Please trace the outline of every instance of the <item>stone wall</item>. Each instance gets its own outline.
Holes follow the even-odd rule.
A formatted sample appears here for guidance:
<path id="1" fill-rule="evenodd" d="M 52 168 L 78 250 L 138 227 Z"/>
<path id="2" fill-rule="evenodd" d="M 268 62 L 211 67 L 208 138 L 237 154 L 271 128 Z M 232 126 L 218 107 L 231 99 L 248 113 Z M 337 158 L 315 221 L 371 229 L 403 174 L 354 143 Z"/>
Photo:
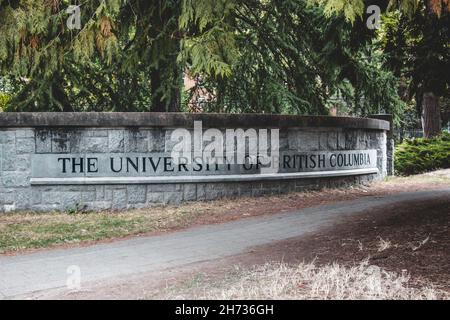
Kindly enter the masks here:
<path id="1" fill-rule="evenodd" d="M 140 123 L 138 114 L 93 114 L 88 120 L 84 114 L 0 114 L 0 211 L 27 210 L 43 211 L 54 210 L 84 209 L 91 210 L 139 208 L 160 204 L 176 204 L 183 201 L 210 200 L 224 197 L 257 196 L 330 187 L 342 187 L 366 182 L 384 177 L 387 173 L 388 166 L 386 153 L 388 122 L 379 120 L 323 117 L 260 116 L 259 121 L 255 118 L 244 127 L 245 123 L 241 120 L 244 115 L 213 115 L 214 119 L 208 122 L 207 115 L 189 116 L 182 114 L 165 115 L 159 114 L 142 114 Z M 217 127 L 222 130 L 226 128 L 248 128 L 254 126 L 276 128 L 280 129 L 280 150 L 300 152 L 350 150 L 376 150 L 377 155 L 376 164 L 378 172 L 369 174 L 353 174 L 346 176 L 288 179 L 283 178 L 258 181 L 257 175 L 253 181 L 210 182 L 111 184 L 105 184 L 33 185 L 32 179 L 36 172 L 32 172 L 32 162 L 36 155 L 72 154 L 159 153 L 170 152 L 173 145 L 170 136 L 173 130 L 182 126 L 191 129 L 194 120 L 200 120 L 206 125 Z M 147 119 L 160 119 L 156 123 Z"/>

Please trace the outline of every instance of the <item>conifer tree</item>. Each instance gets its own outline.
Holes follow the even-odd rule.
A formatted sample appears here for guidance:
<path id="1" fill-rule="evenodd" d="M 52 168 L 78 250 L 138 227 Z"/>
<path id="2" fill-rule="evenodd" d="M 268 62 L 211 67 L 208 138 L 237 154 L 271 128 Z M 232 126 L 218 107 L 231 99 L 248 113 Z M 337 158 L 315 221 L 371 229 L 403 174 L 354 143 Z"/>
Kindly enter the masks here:
<path id="1" fill-rule="evenodd" d="M 367 50 L 372 32 L 362 25 L 355 27 L 342 17 L 326 17 L 322 9 L 308 6 L 306 0 L 105 0 L 80 1 L 70 0 L 0 0 L 0 72 L 17 92 L 8 106 L 8 110 L 49 111 L 175 111 L 180 109 L 183 71 L 200 78 L 216 98 L 204 111 L 298 113 L 303 114 L 328 114 L 328 99 L 337 94 L 354 101 L 356 115 L 364 115 L 373 111 L 373 106 L 381 103 L 385 109 L 391 108 L 397 96 L 390 90 L 397 85 L 391 74 L 379 71 L 378 60 L 370 58 L 374 50 Z M 67 20 L 74 13 L 66 13 L 70 5 L 80 5 L 81 29 L 68 28 Z M 379 79 L 385 79 L 376 86 L 372 84 Z"/>
<path id="2" fill-rule="evenodd" d="M 450 77 L 448 71 L 450 67 L 450 0 L 403 0 L 397 1 L 390 0 L 386 1 L 374 1 L 390 14 L 385 17 L 381 35 L 383 43 L 381 48 L 388 57 L 386 65 L 394 72 L 397 77 L 404 79 L 408 82 L 408 91 L 409 99 L 415 99 L 418 114 L 422 119 L 422 126 L 425 137 L 431 138 L 441 132 L 441 112 L 439 104 L 440 100 L 448 99 L 449 93 Z M 323 7 L 327 15 L 342 14 L 350 21 L 355 22 L 358 17 L 364 17 L 365 0 L 308 0 L 314 4 L 318 4 Z"/>

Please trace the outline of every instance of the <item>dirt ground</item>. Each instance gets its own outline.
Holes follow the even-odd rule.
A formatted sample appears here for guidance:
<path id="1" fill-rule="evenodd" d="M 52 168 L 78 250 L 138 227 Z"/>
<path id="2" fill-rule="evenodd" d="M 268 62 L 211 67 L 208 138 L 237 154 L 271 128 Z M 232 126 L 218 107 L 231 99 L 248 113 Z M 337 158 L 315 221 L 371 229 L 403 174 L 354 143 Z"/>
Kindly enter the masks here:
<path id="1" fill-rule="evenodd" d="M 316 266 L 323 266 L 335 263 L 345 266 L 352 267 L 367 259 L 369 264 L 377 266 L 384 270 L 394 272 L 398 274 L 407 274 L 411 277 L 408 286 L 417 287 L 429 286 L 450 293 L 450 199 L 446 197 L 433 202 L 420 202 L 406 203 L 382 209 L 370 210 L 361 215 L 344 219 L 339 224 L 310 235 L 273 243 L 273 244 L 256 247 L 246 253 L 216 262 L 216 264 L 206 265 L 192 272 L 190 277 L 183 280 L 173 278 L 165 288 L 176 287 L 178 282 L 183 284 L 179 287 L 186 291 L 186 286 L 197 286 L 195 283 L 190 284 L 186 281 L 196 282 L 196 276 L 200 282 L 213 282 L 231 272 L 235 266 L 245 270 L 257 265 L 261 265 L 268 262 L 283 262 L 290 265 L 315 261 Z M 146 293 L 145 298 L 164 298 L 167 291 L 161 290 L 156 293 Z M 180 274 L 187 274 L 186 270 Z"/>
<path id="2" fill-rule="evenodd" d="M 213 282 L 230 274 L 238 267 L 244 269 L 270 262 L 283 262 L 291 264 L 314 261 L 318 266 L 333 263 L 348 266 L 353 266 L 368 258 L 369 263 L 399 274 L 408 273 L 411 277 L 410 285 L 415 286 L 431 285 L 436 288 L 450 292 L 450 199 L 446 197 L 432 202 L 409 202 L 387 208 L 371 210 L 354 217 L 345 218 L 337 225 L 303 237 L 291 239 L 253 248 L 245 253 L 224 259 L 188 265 L 181 268 L 166 270 L 156 273 L 142 274 L 103 283 L 93 284 L 80 292 L 58 292 L 36 295 L 32 298 L 81 299 L 95 299 L 99 297 L 106 299 L 152 299 L 165 298 L 170 288 L 195 286 L 202 282 Z M 409 191 L 448 187 L 448 185 L 437 185 L 431 182 L 399 182 L 393 183 L 380 183 L 366 190 L 358 190 L 358 196 L 396 193 L 402 191 Z M 305 201 L 296 202 L 296 198 L 292 195 L 292 200 L 277 207 L 277 212 L 286 211 L 305 206 Z M 352 192 L 334 196 L 333 201 L 353 199 L 356 195 Z M 330 199 L 315 195 L 313 204 L 330 203 Z M 266 215 L 275 210 L 275 206 L 261 203 L 262 208 Z"/>
<path id="3" fill-rule="evenodd" d="M 251 261 L 272 260 L 292 263 L 315 260 L 318 265 L 333 263 L 351 265 L 368 258 L 370 264 L 378 266 L 386 270 L 400 273 L 407 272 L 411 275 L 413 282 L 419 285 L 423 283 L 433 283 L 436 287 L 450 291 L 450 198 L 442 198 L 437 201 L 430 203 L 417 202 L 411 203 L 406 203 L 388 208 L 368 211 L 357 217 L 345 219 L 338 225 L 306 237 L 291 239 L 256 248 L 247 254 L 247 264 Z"/>

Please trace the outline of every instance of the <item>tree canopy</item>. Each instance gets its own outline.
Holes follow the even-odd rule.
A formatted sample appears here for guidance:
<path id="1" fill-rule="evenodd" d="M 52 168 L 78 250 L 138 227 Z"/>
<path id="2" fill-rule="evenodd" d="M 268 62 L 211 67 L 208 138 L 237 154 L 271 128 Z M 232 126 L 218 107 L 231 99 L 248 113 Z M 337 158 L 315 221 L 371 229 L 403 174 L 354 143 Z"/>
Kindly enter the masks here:
<path id="1" fill-rule="evenodd" d="M 393 72 L 396 78 L 400 80 L 401 86 L 399 93 L 406 102 L 413 101 L 416 107 L 417 114 L 421 116 L 425 137 L 431 137 L 441 132 L 441 112 L 445 109 L 450 114 L 449 93 L 450 76 L 448 72 L 450 68 L 450 0 L 390 0 L 370 2 L 380 6 L 385 12 L 381 29 L 377 34 L 379 41 L 377 45 L 386 57 L 383 67 Z M 361 0 L 350 1 L 344 0 L 310 0 L 310 3 L 322 6 L 327 16 L 338 14 L 344 15 L 348 21 L 353 23 L 364 16 L 365 2 Z"/>
<path id="2" fill-rule="evenodd" d="M 183 73 L 187 73 L 214 96 L 214 100 L 204 106 L 203 111 L 328 114 L 330 107 L 345 108 L 351 114 L 363 115 L 382 111 L 399 114 L 404 104 L 398 94 L 399 77 L 393 69 L 384 68 L 393 61 L 373 42 L 378 33 L 367 28 L 364 20 L 356 18 L 364 12 L 364 1 L 326 0 L 104 0 L 83 1 L 44 0 L 40 1 L 22 0 L 0 0 L 0 74 L 14 93 L 7 105 L 6 110 L 49 111 L 182 111 L 190 92 L 183 92 Z M 70 5 L 80 5 L 81 29 L 69 29 L 66 22 L 70 15 L 67 11 Z M 409 1 L 401 1 L 399 5 L 410 9 Z"/>

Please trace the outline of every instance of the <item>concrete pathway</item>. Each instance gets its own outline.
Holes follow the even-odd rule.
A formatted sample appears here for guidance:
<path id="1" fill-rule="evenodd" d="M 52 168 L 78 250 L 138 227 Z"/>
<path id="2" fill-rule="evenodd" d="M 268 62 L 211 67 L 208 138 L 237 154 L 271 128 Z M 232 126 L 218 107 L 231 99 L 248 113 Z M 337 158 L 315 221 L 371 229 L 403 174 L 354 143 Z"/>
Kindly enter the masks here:
<path id="1" fill-rule="evenodd" d="M 0 298 L 7 299 L 39 291 L 65 287 L 69 276 L 68 269 L 72 265 L 80 268 L 82 283 L 95 281 L 182 266 L 190 263 L 211 260 L 242 253 L 252 247 L 303 235 L 334 224 L 344 216 L 355 215 L 370 209 L 411 201 L 431 201 L 436 198 L 450 195 L 450 189 L 414 192 L 378 197 L 370 197 L 327 205 L 313 207 L 293 212 L 261 217 L 255 217 L 227 223 L 192 228 L 184 231 L 156 236 L 142 237 L 82 248 L 61 249 L 42 251 L 37 253 L 14 256 L 0 256 Z"/>

